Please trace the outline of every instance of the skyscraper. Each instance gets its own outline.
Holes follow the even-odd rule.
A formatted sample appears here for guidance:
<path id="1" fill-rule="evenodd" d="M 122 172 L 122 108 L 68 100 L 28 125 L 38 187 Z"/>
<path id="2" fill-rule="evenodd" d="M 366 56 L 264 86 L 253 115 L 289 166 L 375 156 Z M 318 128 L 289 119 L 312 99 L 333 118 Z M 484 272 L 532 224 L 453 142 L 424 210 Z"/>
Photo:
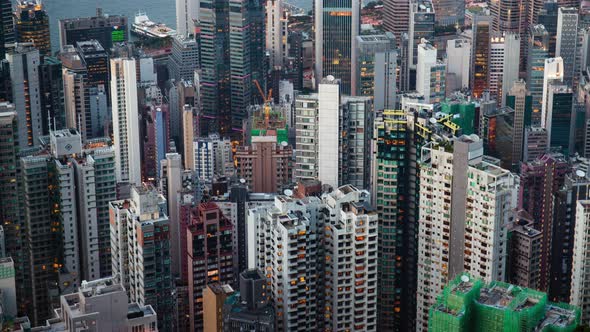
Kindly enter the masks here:
<path id="1" fill-rule="evenodd" d="M 266 0 L 266 49 L 270 52 L 269 67 L 271 69 L 280 69 L 283 67 L 285 59 L 289 56 L 289 45 L 287 41 L 288 32 L 289 14 L 284 5 L 282 0 Z"/>
<path id="2" fill-rule="evenodd" d="M 193 81 L 195 69 L 197 69 L 199 65 L 199 49 L 197 41 L 191 37 L 184 37 L 178 35 L 172 39 L 172 53 L 168 65 L 171 78 L 172 78 L 179 82 L 183 80 L 188 81 Z"/>
<path id="3" fill-rule="evenodd" d="M 12 6 L 12 0 L 2 0 L 0 3 L 0 31 L 3 33 L 0 33 L 0 59 L 5 59 L 5 44 L 10 44 L 15 42 L 14 30 L 14 26 Z"/>
<path id="4" fill-rule="evenodd" d="M 587 271 L 582 267 L 588 263 L 589 255 L 586 244 L 588 240 L 588 231 L 590 219 L 590 201 L 586 200 L 581 200 L 577 202 L 576 210 L 574 246 L 573 250 L 574 254 L 573 258 L 572 277 L 571 286 L 572 284 L 570 303 L 582 308 L 582 322 L 587 323 L 590 319 L 590 313 L 588 307 L 588 299 L 585 295 L 589 286 L 584 282 L 588 277 Z"/>
<path id="5" fill-rule="evenodd" d="M 383 19 L 383 25 L 386 31 L 392 32 L 396 36 L 401 37 L 404 33 L 408 33 L 409 19 L 409 8 L 410 2 L 401 0 L 386 0 L 383 4 L 383 10 L 384 14 Z"/>
<path id="6" fill-rule="evenodd" d="M 323 196 L 299 199 L 283 196 L 276 197 L 274 206 L 251 209 L 248 213 L 248 238 L 256 239 L 256 245 L 248 248 L 249 267 L 256 267 L 265 272 L 270 284 L 270 291 L 277 319 L 277 331 L 340 329 L 376 331 L 377 273 L 377 215 L 369 204 L 370 197 L 368 193 L 347 184 Z M 361 293 L 355 293 L 359 289 L 366 289 Z"/>
<path id="7" fill-rule="evenodd" d="M 516 193 L 517 184 L 513 175 L 509 171 L 483 161 L 482 141 L 463 136 L 444 145 L 432 143 L 422 148 L 421 165 L 420 210 L 426 212 L 420 214 L 419 223 L 417 317 L 417 331 L 427 331 L 429 310 L 436 302 L 435 294 L 439 293 L 450 280 L 464 272 L 471 274 L 488 282 L 505 279 L 506 260 L 503 254 L 506 250 L 507 232 L 505 226 L 511 215 L 510 211 L 514 208 L 510 203 Z"/>
<path id="8" fill-rule="evenodd" d="M 39 70 L 40 58 L 39 51 L 30 43 L 19 44 L 14 44 L 8 49 L 7 58 L 10 65 L 10 75 L 12 82 L 12 97 L 15 108 L 17 110 L 19 130 L 18 141 L 21 148 L 32 146 L 39 144 L 38 139 L 42 134 L 41 103 L 41 99 L 39 81 Z"/>
<path id="9" fill-rule="evenodd" d="M 573 86 L 574 76 L 578 74 L 576 61 L 577 57 L 578 31 L 578 10 L 574 8 L 566 8 L 560 7 L 558 12 L 557 33 L 555 56 L 563 58 L 563 80 L 567 86 Z"/>
<path id="10" fill-rule="evenodd" d="M 39 79 L 40 83 L 42 134 L 49 135 L 50 128 L 54 130 L 66 128 L 66 123 L 64 99 L 64 91 L 62 71 L 62 64 L 56 57 L 45 57 L 42 64 L 39 65 Z"/>
<path id="11" fill-rule="evenodd" d="M 340 185 L 351 184 L 359 188 L 368 188 L 370 180 L 370 160 L 364 157 L 369 150 L 370 138 L 372 134 L 372 105 L 370 97 L 354 97 L 342 96 L 338 80 L 328 76 L 320 82 L 319 93 L 307 96 L 298 96 L 296 102 L 296 134 L 297 140 L 296 147 L 295 180 L 310 179 L 318 179 L 323 183 L 336 188 Z"/>
<path id="12" fill-rule="evenodd" d="M 548 290 L 550 279 L 551 248 L 553 227 L 553 196 L 563 185 L 565 176 L 569 171 L 569 167 L 563 155 L 557 154 L 546 154 L 530 162 L 521 163 L 520 178 L 519 208 L 523 209 L 529 213 L 534 221 L 533 228 L 542 232 L 541 245 L 541 254 L 539 258 L 540 271 L 539 289 L 544 291 Z"/>
<path id="13" fill-rule="evenodd" d="M 526 88 L 526 83 L 522 80 L 514 83 L 509 91 L 508 91 L 506 99 L 506 105 L 510 107 L 515 111 L 514 118 L 514 128 L 512 156 L 513 165 L 511 169 L 514 169 L 518 165 L 520 161 L 523 161 L 523 153 L 524 135 L 525 127 L 531 126 L 532 116 L 532 97 Z"/>
<path id="14" fill-rule="evenodd" d="M 395 77 L 393 77 L 393 88 L 389 80 L 384 79 L 378 83 L 379 77 L 387 76 L 392 70 L 391 63 L 395 69 L 395 62 L 385 61 L 385 57 L 396 57 L 391 55 L 395 49 L 395 36 L 390 32 L 380 35 L 365 35 L 357 36 L 356 47 L 357 45 L 357 59 L 354 59 L 357 63 L 355 75 L 355 80 L 356 84 L 353 88 L 358 96 L 373 96 L 379 93 L 383 94 L 388 91 L 387 95 L 395 94 Z M 377 65 L 377 53 L 382 60 Z"/>
<path id="15" fill-rule="evenodd" d="M 121 58 L 111 59 L 111 79 L 110 86 L 111 90 L 112 106 L 113 131 L 116 161 L 116 174 L 118 182 L 128 182 L 132 184 L 141 184 L 141 162 L 140 150 L 139 121 L 137 90 L 136 67 L 136 63 L 134 59 Z"/>
<path id="16" fill-rule="evenodd" d="M 563 59 L 558 57 L 559 58 L 549 58 L 545 59 L 543 82 L 542 98 L 541 105 L 541 126 L 549 132 L 551 129 L 549 128 L 547 123 L 548 119 L 547 115 L 548 109 L 548 99 L 550 87 L 552 83 L 556 83 L 563 82 L 564 74 L 564 68 Z"/>
<path id="17" fill-rule="evenodd" d="M 360 2 L 357 0 L 321 0 L 315 2 L 315 40 L 316 78 L 320 80 L 329 75 L 341 80 L 341 89 L 343 94 L 347 95 L 356 94 L 356 91 L 351 91 L 352 87 L 356 86 L 356 83 L 352 81 L 352 73 L 356 72 L 356 40 L 360 30 Z"/>
<path id="18" fill-rule="evenodd" d="M 528 36 L 528 55 L 526 73 L 527 75 L 526 82 L 532 98 L 532 123 L 536 125 L 540 125 L 542 116 L 543 84 L 544 76 L 545 60 L 549 54 L 549 36 L 547 31 L 543 25 L 535 25 L 530 27 L 530 30 Z"/>
<path id="19" fill-rule="evenodd" d="M 49 26 L 49 18 L 41 1 L 34 2 L 27 0 L 17 0 L 14 22 L 15 22 L 16 41 L 20 43 L 32 42 L 35 48 L 38 49 L 40 54 L 44 56 L 51 56 L 51 44 Z"/>
<path id="20" fill-rule="evenodd" d="M 574 134 L 576 121 L 573 102 L 573 92 L 568 86 L 556 83 L 549 83 L 548 91 L 546 121 L 546 127 L 549 139 L 550 147 L 560 148 L 566 155 L 574 154 Z"/>
<path id="21" fill-rule="evenodd" d="M 238 136 L 242 126 L 242 122 L 246 117 L 245 111 L 248 106 L 259 103 L 259 95 L 253 81 L 257 80 L 261 87 L 265 86 L 265 73 L 267 62 L 265 54 L 264 9 L 261 3 L 255 0 L 241 1 L 206 0 L 201 0 L 201 9 L 199 15 L 201 31 L 201 88 L 203 119 L 202 134 L 218 132 L 223 135 Z"/>
<path id="22" fill-rule="evenodd" d="M 436 12 L 436 25 L 441 26 L 461 26 L 464 24 L 465 16 L 465 3 L 460 1 L 450 0 L 436 0 L 432 2 L 432 3 Z"/>
<path id="23" fill-rule="evenodd" d="M 199 13 L 200 5 L 199 0 L 176 0 L 176 32 L 179 37 L 184 38 L 194 35 L 195 31 L 196 25 L 199 19 Z"/>
<path id="24" fill-rule="evenodd" d="M 242 128 L 243 122 L 248 116 L 246 110 L 248 106 L 257 104 L 263 97 L 259 95 L 258 91 L 254 83 L 255 80 L 264 88 L 267 65 L 265 46 L 265 14 L 263 2 L 256 0 L 230 0 L 229 7 L 229 19 L 230 33 L 229 40 L 231 75 L 231 126 L 234 137 Z"/>
<path id="25" fill-rule="evenodd" d="M 446 91 L 446 70 L 447 68 L 445 63 L 437 59 L 437 49 L 431 44 L 425 41 L 423 41 L 418 47 L 418 58 L 416 68 L 416 91 L 424 96 L 425 103 L 436 103 L 441 101 L 444 99 Z"/>
<path id="26" fill-rule="evenodd" d="M 175 317 L 171 315 L 175 306 L 175 300 L 173 296 L 173 281 L 170 268 L 170 246 L 169 219 L 167 214 L 166 201 L 163 196 L 159 194 L 153 186 L 144 184 L 140 186 L 133 185 L 131 189 L 131 198 L 127 200 L 112 201 L 109 206 L 111 218 L 111 246 L 113 275 L 117 276 L 117 281 L 126 288 L 130 301 L 137 302 L 142 305 L 151 305 L 158 315 L 158 329 L 165 331 L 173 330 Z"/>
<path id="27" fill-rule="evenodd" d="M 472 63 L 471 78 L 471 86 L 472 92 L 475 97 L 481 97 L 484 91 L 488 89 L 489 85 L 489 67 L 490 45 L 490 17 L 476 15 L 473 20 L 473 55 L 471 58 Z"/>
<path id="28" fill-rule="evenodd" d="M 410 68 L 414 69 L 418 61 L 418 48 L 424 39 L 430 42 L 434 42 L 435 10 L 431 1 L 427 0 L 422 0 L 418 1 L 414 1 L 410 2 L 410 9 L 408 38 L 408 45 L 410 56 L 407 61 Z"/>
<path id="29" fill-rule="evenodd" d="M 449 92 L 469 88 L 472 46 L 471 41 L 467 39 L 454 39 L 447 41 L 446 49 L 447 71 L 446 85 Z"/>
<path id="30" fill-rule="evenodd" d="M 30 295 L 30 288 L 27 280 L 29 273 L 27 267 L 30 258 L 25 249 L 25 242 L 26 236 L 24 219 L 19 211 L 19 196 L 14 194 L 18 192 L 17 172 L 19 168 L 20 161 L 17 155 L 18 151 L 18 116 L 13 105 L 3 101 L 0 105 L 0 166 L 3 170 L 0 174 L 0 199 L 2 203 L 0 207 L 0 216 L 4 234 L 6 255 L 11 257 L 14 262 L 16 287 L 17 305 L 19 313 L 32 312 L 32 305 L 33 301 Z"/>
<path id="31" fill-rule="evenodd" d="M 199 331 L 203 329 L 203 291 L 208 283 L 219 282 L 223 284 L 235 284 L 232 253 L 232 238 L 233 226 L 229 219 L 223 215 L 216 203 L 202 203 L 191 211 L 191 223 L 188 227 L 187 234 L 187 242 L 189 293 L 189 312 L 191 324 L 191 331 Z"/>

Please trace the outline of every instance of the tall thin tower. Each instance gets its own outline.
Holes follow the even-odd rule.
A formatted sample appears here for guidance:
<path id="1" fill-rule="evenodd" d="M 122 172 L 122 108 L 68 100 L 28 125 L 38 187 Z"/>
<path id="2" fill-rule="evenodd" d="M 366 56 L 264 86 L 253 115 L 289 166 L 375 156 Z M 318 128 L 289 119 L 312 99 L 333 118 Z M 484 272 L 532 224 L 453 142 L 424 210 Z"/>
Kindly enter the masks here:
<path id="1" fill-rule="evenodd" d="M 355 63 L 352 59 L 356 59 L 356 38 L 359 34 L 360 28 L 360 0 L 319 0 L 315 2 L 315 32 L 316 78 L 319 80 L 326 76 L 331 75 L 341 80 L 341 84 L 342 94 L 351 95 L 352 77 L 351 73 L 356 72 Z M 356 91 L 352 91 L 354 95 Z"/>

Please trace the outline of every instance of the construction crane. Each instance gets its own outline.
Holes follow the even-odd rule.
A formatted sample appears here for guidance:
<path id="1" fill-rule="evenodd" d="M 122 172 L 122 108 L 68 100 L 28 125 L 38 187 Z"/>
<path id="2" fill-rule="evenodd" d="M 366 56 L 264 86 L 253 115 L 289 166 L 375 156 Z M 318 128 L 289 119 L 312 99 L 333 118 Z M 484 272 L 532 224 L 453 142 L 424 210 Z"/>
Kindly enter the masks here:
<path id="1" fill-rule="evenodd" d="M 268 95 L 265 95 L 258 81 L 257 80 L 253 80 L 263 100 L 264 104 L 264 110 L 266 129 L 268 129 L 269 125 L 271 106 L 270 104 L 272 100 L 272 89 L 270 89 Z"/>

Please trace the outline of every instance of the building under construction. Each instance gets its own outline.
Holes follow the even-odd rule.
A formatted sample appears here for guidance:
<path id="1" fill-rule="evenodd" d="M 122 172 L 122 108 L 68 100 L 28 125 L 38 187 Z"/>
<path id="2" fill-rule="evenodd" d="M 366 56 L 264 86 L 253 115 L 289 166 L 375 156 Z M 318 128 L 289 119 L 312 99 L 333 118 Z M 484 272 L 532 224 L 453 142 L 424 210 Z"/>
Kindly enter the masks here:
<path id="1" fill-rule="evenodd" d="M 488 332 L 503 331 L 527 331 L 567 332 L 576 330 L 580 322 L 580 309 L 566 304 L 558 304 L 549 302 L 545 293 L 500 282 L 495 282 L 485 285 L 481 280 L 473 279 L 468 274 L 463 274 L 450 283 L 439 297 L 437 303 L 430 309 L 429 322 L 429 331 L 434 332 L 484 331 Z"/>

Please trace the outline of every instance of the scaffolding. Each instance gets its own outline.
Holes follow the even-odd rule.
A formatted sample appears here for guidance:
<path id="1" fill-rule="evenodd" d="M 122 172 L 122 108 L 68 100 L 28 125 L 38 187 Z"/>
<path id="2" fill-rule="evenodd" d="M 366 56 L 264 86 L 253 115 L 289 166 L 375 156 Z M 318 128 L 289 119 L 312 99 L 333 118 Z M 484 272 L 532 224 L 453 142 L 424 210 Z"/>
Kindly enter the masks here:
<path id="1" fill-rule="evenodd" d="M 566 304 L 557 304 L 549 302 L 546 293 L 501 282 L 495 282 L 485 285 L 479 280 L 474 279 L 465 274 L 458 277 L 449 284 L 438 298 L 436 303 L 429 312 L 429 331 L 436 332 L 452 332 L 475 331 L 498 332 L 573 332 L 580 323 L 580 309 Z"/>

